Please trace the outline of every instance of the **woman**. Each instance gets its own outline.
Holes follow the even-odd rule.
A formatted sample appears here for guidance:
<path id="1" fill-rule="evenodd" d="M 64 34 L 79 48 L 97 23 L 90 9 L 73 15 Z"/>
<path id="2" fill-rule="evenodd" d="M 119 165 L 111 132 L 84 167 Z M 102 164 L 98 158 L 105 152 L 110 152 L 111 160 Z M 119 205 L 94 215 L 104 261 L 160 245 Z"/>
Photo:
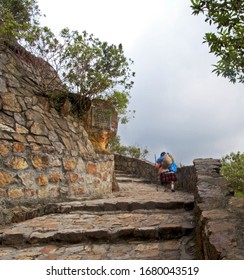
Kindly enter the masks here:
<path id="1" fill-rule="evenodd" d="M 171 184 L 171 191 L 174 192 L 175 192 L 174 186 L 174 182 L 178 181 L 177 180 L 176 174 L 177 168 L 176 164 L 175 164 L 173 156 L 171 154 L 164 152 L 162 152 L 156 162 L 156 168 L 158 168 L 158 172 L 160 175 L 160 179 L 161 185 L 166 185 Z"/>

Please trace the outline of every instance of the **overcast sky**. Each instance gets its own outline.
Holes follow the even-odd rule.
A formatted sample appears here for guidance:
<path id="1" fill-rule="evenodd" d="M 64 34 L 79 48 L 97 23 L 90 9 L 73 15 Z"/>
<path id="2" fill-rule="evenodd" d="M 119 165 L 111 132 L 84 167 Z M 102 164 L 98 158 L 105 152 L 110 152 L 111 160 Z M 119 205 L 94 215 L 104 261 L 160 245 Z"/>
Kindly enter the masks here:
<path id="1" fill-rule="evenodd" d="M 204 34 L 211 29 L 201 16 L 193 16 L 190 6 L 190 0 L 65 0 L 38 0 L 40 9 L 46 16 L 41 23 L 50 27 L 55 33 L 65 27 L 82 32 L 84 30 L 93 34 L 102 41 L 117 45 L 122 43 L 126 56 L 135 62 L 131 69 L 136 72 L 135 85 L 131 91 L 130 110 L 136 110 L 135 116 L 128 124 L 119 126 L 119 133 L 122 145 L 137 145 L 150 151 L 148 159 L 154 162 L 154 154 L 158 155 L 163 151 L 167 151 L 173 154 L 177 163 L 187 165 L 197 158 L 219 158 L 231 152 L 244 151 L 244 86 L 239 84 L 232 84 L 227 80 L 212 73 L 212 64 L 216 63 L 216 58 L 209 53 L 208 46 L 202 43 Z"/>

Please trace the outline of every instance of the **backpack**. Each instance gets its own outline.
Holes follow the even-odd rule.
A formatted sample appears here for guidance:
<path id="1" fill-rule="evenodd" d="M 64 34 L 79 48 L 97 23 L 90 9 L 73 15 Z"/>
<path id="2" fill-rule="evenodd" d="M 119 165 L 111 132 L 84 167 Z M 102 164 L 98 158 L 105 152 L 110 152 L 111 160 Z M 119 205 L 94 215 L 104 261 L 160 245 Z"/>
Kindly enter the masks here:
<path id="1" fill-rule="evenodd" d="M 163 168 L 169 168 L 170 166 L 173 162 L 172 158 L 166 153 L 163 155 L 163 160 L 161 164 Z"/>

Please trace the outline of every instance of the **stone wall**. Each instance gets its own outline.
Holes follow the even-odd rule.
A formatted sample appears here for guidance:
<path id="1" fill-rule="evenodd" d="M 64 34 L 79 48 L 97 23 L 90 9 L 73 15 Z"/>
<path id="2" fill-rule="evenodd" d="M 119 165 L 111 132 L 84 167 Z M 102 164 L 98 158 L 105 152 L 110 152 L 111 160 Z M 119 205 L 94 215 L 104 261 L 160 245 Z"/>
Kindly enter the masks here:
<path id="1" fill-rule="evenodd" d="M 196 184 L 196 179 L 197 181 L 195 169 L 193 165 L 191 166 L 184 166 L 177 169 L 176 177 L 177 175 L 176 189 L 179 190 L 189 192 L 194 192 Z"/>
<path id="2" fill-rule="evenodd" d="M 124 156 L 115 154 L 115 168 L 116 170 L 120 170 L 126 172 L 126 173 L 136 175 L 134 176 L 145 178 L 154 183 L 159 183 L 159 179 L 155 168 L 155 164 L 152 163 L 146 160 L 142 160 L 134 158 Z"/>
<path id="3" fill-rule="evenodd" d="M 244 199 L 235 197 L 233 195 L 233 191 L 225 179 L 220 173 L 221 164 L 219 160 L 213 159 L 195 159 L 194 164 L 197 178 L 197 182 L 195 192 L 196 231 L 196 236 L 198 248 L 198 259 L 244 259 Z"/>
<path id="4" fill-rule="evenodd" d="M 197 259 L 244 259 L 244 240 L 243 236 L 244 228 L 244 199 L 233 196 L 234 192 L 225 179 L 220 173 L 220 169 L 221 165 L 220 160 L 214 159 L 196 159 L 193 166 L 187 166 L 178 169 L 177 174 L 178 181 L 175 189 L 194 193 L 195 203 L 196 238 L 198 253 Z M 155 165 L 147 161 L 143 161 L 123 156 L 115 155 L 115 169 L 123 171 L 150 180 L 150 181 L 160 183 L 156 180 L 155 169 Z"/>
<path id="5" fill-rule="evenodd" d="M 13 51 L 1 44 L 0 49 L 0 224 L 11 222 L 23 211 L 27 212 L 27 208 L 36 208 L 49 202 L 73 199 L 81 199 L 104 196 L 112 191 L 112 182 L 114 167 L 114 160 L 113 155 L 106 154 L 102 155 L 96 154 L 85 130 L 79 121 L 71 116 L 62 117 L 57 112 L 47 96 L 39 94 L 40 81 L 28 61 Z"/>

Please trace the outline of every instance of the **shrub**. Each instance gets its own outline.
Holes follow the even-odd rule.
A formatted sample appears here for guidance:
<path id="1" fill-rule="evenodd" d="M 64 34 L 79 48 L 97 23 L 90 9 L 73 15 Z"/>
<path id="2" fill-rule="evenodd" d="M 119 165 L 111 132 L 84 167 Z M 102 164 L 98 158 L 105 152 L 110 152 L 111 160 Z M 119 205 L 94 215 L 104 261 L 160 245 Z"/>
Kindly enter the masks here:
<path id="1" fill-rule="evenodd" d="M 240 196 L 244 197 L 244 153 L 239 153 L 241 152 L 233 153 L 233 152 L 229 154 L 231 155 L 226 155 L 226 156 L 222 158 L 222 161 L 221 174 L 225 176 L 227 180 L 233 188 L 235 191 L 236 196 Z"/>

